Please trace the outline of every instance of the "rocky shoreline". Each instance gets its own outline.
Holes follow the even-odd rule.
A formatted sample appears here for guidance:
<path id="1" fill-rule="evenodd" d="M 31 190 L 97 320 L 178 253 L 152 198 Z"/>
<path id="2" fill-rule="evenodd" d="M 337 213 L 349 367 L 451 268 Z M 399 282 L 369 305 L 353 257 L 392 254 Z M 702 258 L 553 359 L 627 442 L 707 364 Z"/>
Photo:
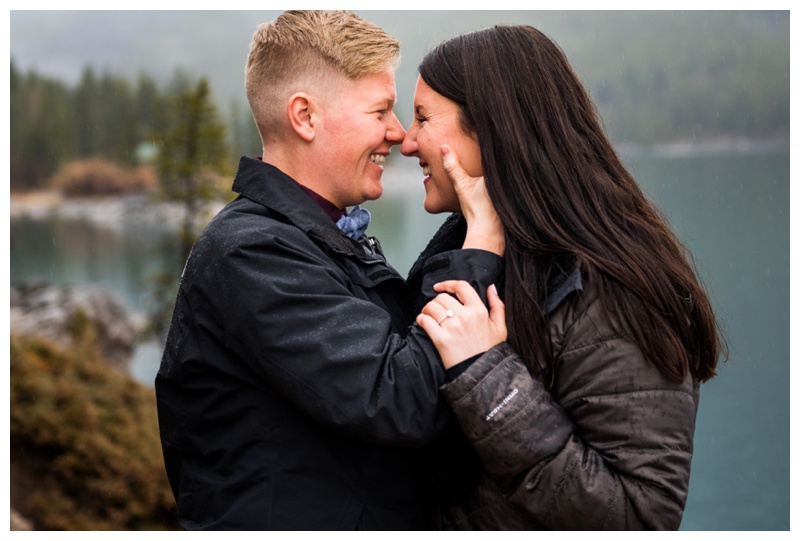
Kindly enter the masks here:
<path id="1" fill-rule="evenodd" d="M 138 223 L 157 223 L 177 229 L 183 221 L 184 209 L 180 203 L 160 201 L 147 194 L 93 197 L 66 197 L 56 191 L 44 190 L 35 192 L 11 193 L 9 207 L 11 219 L 24 218 L 41 219 L 53 216 L 68 219 L 84 219 L 105 227 L 120 228 L 134 226 Z M 209 205 L 208 218 L 217 213 L 225 203 L 216 202 Z"/>
<path id="2" fill-rule="evenodd" d="M 11 334 L 34 335 L 48 340 L 63 347 L 73 346 L 81 326 L 91 325 L 94 330 L 96 343 L 103 357 L 113 366 L 127 373 L 132 354 L 147 325 L 146 318 L 128 309 L 108 291 L 94 286 L 54 286 L 42 281 L 11 283 L 9 321 Z"/>
<path id="3" fill-rule="evenodd" d="M 664 158 L 683 158 L 730 154 L 751 154 L 770 153 L 786 151 L 790 150 L 790 140 L 788 134 L 758 139 L 753 139 L 737 136 L 721 136 L 702 138 L 690 138 L 672 141 L 661 142 L 650 145 L 643 145 L 620 142 L 614 144 L 622 156 L 640 157 L 645 156 Z"/>
<path id="4" fill-rule="evenodd" d="M 77 312 L 88 318 L 97 330 L 97 341 L 101 351 L 111 364 L 128 373 L 132 356 L 147 325 L 147 318 L 127 306 L 111 292 L 99 286 L 83 285 L 57 286 L 42 280 L 23 280 L 10 284 L 10 330 L 12 334 L 30 334 L 40 336 L 61 345 L 70 345 L 69 324 Z M 149 195 L 131 195 L 111 197 L 97 197 L 67 198 L 54 190 L 11 194 L 9 207 L 11 220 L 28 218 L 35 220 L 53 218 L 90 221 L 95 226 L 117 230 L 135 228 L 139 225 L 157 223 L 177 229 L 183 217 L 183 209 L 179 204 L 155 201 Z"/>

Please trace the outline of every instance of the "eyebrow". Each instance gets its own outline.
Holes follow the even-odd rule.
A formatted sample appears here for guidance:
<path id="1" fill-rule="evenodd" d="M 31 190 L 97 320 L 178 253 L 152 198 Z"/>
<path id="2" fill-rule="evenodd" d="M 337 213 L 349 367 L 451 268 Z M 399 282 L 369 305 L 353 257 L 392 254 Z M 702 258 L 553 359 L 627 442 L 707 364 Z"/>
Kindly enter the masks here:
<path id="1" fill-rule="evenodd" d="M 379 100 L 374 103 L 373 107 L 380 107 L 389 109 L 393 109 L 396 104 L 397 104 L 397 99 L 393 100 L 389 98 L 387 98 L 383 100 Z"/>
<path id="2" fill-rule="evenodd" d="M 425 108 L 424 105 L 417 105 L 414 110 L 415 110 L 415 113 L 420 113 Z"/>

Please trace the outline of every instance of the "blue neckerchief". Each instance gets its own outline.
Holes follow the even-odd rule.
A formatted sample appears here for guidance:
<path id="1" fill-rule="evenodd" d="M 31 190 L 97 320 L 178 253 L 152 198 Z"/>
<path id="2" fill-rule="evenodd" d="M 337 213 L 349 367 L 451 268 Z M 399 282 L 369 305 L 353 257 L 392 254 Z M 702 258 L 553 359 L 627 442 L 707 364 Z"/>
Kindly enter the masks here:
<path id="1" fill-rule="evenodd" d="M 352 239 L 358 240 L 364 233 L 368 226 L 371 216 L 369 211 L 356 205 L 348 215 L 343 215 L 336 223 L 337 227 L 346 235 Z"/>

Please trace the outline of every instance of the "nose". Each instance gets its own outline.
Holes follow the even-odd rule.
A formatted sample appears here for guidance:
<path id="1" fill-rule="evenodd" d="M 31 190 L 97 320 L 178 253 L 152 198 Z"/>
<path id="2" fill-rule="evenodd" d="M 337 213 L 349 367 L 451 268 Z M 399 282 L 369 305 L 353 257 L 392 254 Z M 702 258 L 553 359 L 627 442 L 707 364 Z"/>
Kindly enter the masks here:
<path id="1" fill-rule="evenodd" d="M 405 137 L 406 133 L 399 120 L 393 112 L 386 131 L 386 140 L 390 142 L 393 145 L 401 144 Z"/>
<path id="2" fill-rule="evenodd" d="M 412 124 L 409 128 L 402 143 L 401 148 L 401 153 L 408 157 L 414 156 L 418 152 L 418 147 L 416 137 L 416 131 L 414 128 L 414 124 L 412 121 Z"/>

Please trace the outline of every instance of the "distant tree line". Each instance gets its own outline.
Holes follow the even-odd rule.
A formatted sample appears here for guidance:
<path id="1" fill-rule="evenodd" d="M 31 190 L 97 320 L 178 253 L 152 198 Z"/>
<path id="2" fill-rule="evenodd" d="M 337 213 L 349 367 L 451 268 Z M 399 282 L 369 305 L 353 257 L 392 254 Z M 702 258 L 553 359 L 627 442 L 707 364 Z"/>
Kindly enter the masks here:
<path id="1" fill-rule="evenodd" d="M 558 39 L 595 102 L 609 134 L 616 144 L 650 145 L 661 142 L 688 141 L 727 136 L 761 139 L 779 136 L 788 140 L 790 119 L 789 12 L 705 12 L 697 11 L 660 13 L 616 11 L 578 14 L 578 20 L 559 13 L 550 15 Z M 189 88 L 199 91 L 196 82 L 178 72 L 162 89 L 146 74 L 133 83 L 116 75 L 99 75 L 87 67 L 78 85 L 70 87 L 32 72 L 20 73 L 12 59 L 10 85 L 11 117 L 11 189 L 40 187 L 62 162 L 100 156 L 129 166 L 148 156 L 181 121 L 175 108 Z M 226 160 L 233 168 L 240 154 L 257 153 L 261 145 L 246 104 L 231 102 L 222 121 L 225 126 Z M 412 88 L 413 80 L 398 80 L 398 91 Z M 413 42 L 408 44 L 410 58 L 421 55 Z M 397 112 L 407 123 L 410 110 Z M 210 86 L 204 92 L 212 100 Z"/>
<path id="2" fill-rule="evenodd" d="M 677 12 L 655 12 L 613 11 L 592 13 L 590 27 L 566 24 L 559 35 L 569 44 L 569 57 L 591 94 L 608 131 L 614 141 L 644 145 L 677 140 L 686 141 L 725 136 L 761 139 L 782 136 L 788 140 L 790 119 L 790 61 L 788 12 L 723 11 L 707 12 L 690 10 Z"/>
<path id="3" fill-rule="evenodd" d="M 248 110 L 233 104 L 228 118 L 220 119 L 207 80 L 195 81 L 178 71 L 171 83 L 162 88 L 150 77 L 142 74 L 134 84 L 122 77 L 106 74 L 99 75 L 90 68 L 85 69 L 79 83 L 73 87 L 31 71 L 22 74 L 11 60 L 10 72 L 10 177 L 12 190 L 41 189 L 61 165 L 76 160 L 102 157 L 128 167 L 148 162 L 157 166 L 166 177 L 168 195 L 175 196 L 175 176 L 186 179 L 187 160 L 195 160 L 194 166 L 210 165 L 219 169 L 223 163 L 235 163 L 238 153 L 260 149 L 260 142 Z M 180 135 L 200 138 L 192 143 L 197 148 L 179 140 Z M 192 126 L 194 115 L 204 115 L 201 125 Z M 199 131 L 184 133 L 186 129 Z"/>

